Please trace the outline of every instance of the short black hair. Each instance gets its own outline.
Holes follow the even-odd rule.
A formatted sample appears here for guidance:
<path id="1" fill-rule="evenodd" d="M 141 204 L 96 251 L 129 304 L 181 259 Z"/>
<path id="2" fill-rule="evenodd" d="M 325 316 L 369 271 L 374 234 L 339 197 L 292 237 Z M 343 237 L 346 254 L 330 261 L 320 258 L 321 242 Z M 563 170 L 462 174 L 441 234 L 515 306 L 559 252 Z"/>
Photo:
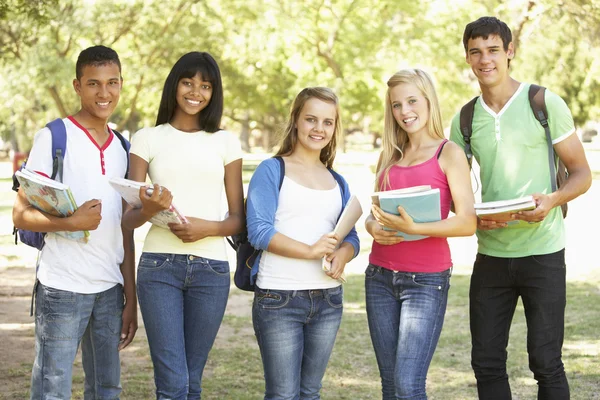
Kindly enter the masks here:
<path id="1" fill-rule="evenodd" d="M 87 48 L 79 54 L 76 65 L 76 78 L 79 80 L 83 74 L 83 68 L 86 66 L 99 66 L 111 63 L 117 64 L 120 73 L 121 71 L 121 64 L 117 53 L 113 49 L 100 45 Z"/>
<path id="2" fill-rule="evenodd" d="M 192 78 L 198 74 L 201 74 L 203 80 L 211 83 L 212 87 L 212 95 L 209 104 L 198 114 L 200 129 L 210 133 L 214 133 L 220 129 L 221 120 L 223 112 L 223 89 L 220 71 L 217 63 L 213 57 L 207 52 L 191 52 L 182 56 L 175 64 L 172 68 L 165 82 L 156 121 L 156 126 L 170 122 L 177 106 L 176 94 L 177 96 L 177 88 L 180 80 L 186 78 Z"/>
<path id="3" fill-rule="evenodd" d="M 497 35 L 502 39 L 504 50 L 508 51 L 508 46 L 512 41 L 512 34 L 510 29 L 507 24 L 495 17 L 487 16 L 478 19 L 466 25 L 463 36 L 463 44 L 466 53 L 468 50 L 468 41 L 471 39 L 481 38 L 486 39 L 492 35 Z"/>

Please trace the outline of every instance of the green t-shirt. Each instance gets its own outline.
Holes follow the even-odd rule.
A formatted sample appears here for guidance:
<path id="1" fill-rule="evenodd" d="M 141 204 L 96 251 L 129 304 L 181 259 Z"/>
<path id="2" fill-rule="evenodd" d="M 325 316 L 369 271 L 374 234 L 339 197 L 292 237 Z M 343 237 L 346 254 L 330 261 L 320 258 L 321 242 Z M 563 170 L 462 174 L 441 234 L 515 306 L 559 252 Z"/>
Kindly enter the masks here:
<path id="1" fill-rule="evenodd" d="M 523 197 L 537 192 L 547 194 L 552 192 L 550 173 L 548 162 L 548 148 L 544 129 L 534 116 L 530 106 L 528 96 L 529 84 L 521 83 L 518 89 L 498 114 L 488 107 L 480 96 L 475 105 L 472 127 L 471 146 L 472 152 L 480 167 L 480 174 L 482 201 L 504 200 Z M 479 252 L 491 256 L 512 258 L 540 254 L 546 254 L 562 250 L 565 245 L 565 236 L 564 223 L 560 207 L 555 207 L 541 223 L 528 225 L 521 227 L 509 227 L 486 231 L 477 230 Z M 575 132 L 572 116 L 568 106 L 558 95 L 546 90 L 545 97 L 551 135 L 553 144 L 560 142 Z M 464 142 L 460 129 L 460 112 L 453 118 L 450 139 L 464 148 Z"/>

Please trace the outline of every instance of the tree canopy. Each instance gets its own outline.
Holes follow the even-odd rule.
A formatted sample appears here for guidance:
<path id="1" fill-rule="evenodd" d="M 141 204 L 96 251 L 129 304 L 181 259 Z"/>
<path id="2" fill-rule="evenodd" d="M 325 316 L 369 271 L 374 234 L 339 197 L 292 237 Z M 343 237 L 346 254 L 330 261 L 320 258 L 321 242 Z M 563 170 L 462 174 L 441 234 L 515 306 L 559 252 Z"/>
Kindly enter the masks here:
<path id="1" fill-rule="evenodd" d="M 4 107 L 0 108 L 0 134 L 25 151 L 30 145 L 33 134 L 49 120 L 76 112 L 79 104 L 72 87 L 76 58 L 81 50 L 92 45 L 101 44 L 114 48 L 121 57 L 124 85 L 119 106 L 111 119 L 119 129 L 132 132 L 154 123 L 164 81 L 171 67 L 180 56 L 189 51 L 208 51 L 215 57 L 221 69 L 225 91 L 224 127 L 240 133 L 243 145 L 248 151 L 251 140 L 266 147 L 271 146 L 287 115 L 289 105 L 300 89 L 307 86 L 331 86 L 340 98 L 346 130 L 381 131 L 383 123 L 383 101 L 387 78 L 400 68 L 413 66 L 425 69 L 434 75 L 446 125 L 460 106 L 478 91 L 477 83 L 465 60 L 461 39 L 465 24 L 483 15 L 495 15 L 507 22 L 513 31 L 517 56 L 510 68 L 515 79 L 543 84 L 563 97 L 572 110 L 577 126 L 600 117 L 600 2 L 596 0 L 516 0 L 504 1 L 426 0 L 419 3 L 403 0 L 180 0 L 169 2 L 154 0 L 52 0 L 46 1 L 0 0 L 0 90 Z"/>

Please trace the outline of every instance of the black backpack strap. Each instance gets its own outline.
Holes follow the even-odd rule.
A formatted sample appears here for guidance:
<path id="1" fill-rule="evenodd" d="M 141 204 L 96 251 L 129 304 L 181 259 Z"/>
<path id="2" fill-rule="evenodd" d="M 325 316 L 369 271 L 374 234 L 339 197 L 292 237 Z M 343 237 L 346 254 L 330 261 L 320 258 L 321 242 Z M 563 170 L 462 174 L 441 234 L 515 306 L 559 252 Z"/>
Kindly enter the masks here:
<path id="1" fill-rule="evenodd" d="M 131 144 L 130 143 L 121 133 L 116 130 L 113 129 L 112 131 L 117 137 L 120 141 L 122 146 L 126 152 L 127 158 L 127 167 L 125 175 L 126 180 L 128 178 L 129 166 L 129 153 Z"/>
<path id="2" fill-rule="evenodd" d="M 472 159 L 473 155 L 472 153 L 470 141 L 472 134 L 472 125 L 475 105 L 479 96 L 473 97 L 473 99 L 463 106 L 460 112 L 460 128 L 465 146 L 464 150 L 467 157 L 468 162 L 470 169 L 472 165 Z"/>
<path id="3" fill-rule="evenodd" d="M 531 84 L 529 90 L 529 98 L 530 106 L 535 117 L 540 123 L 544 129 L 547 141 L 548 149 L 548 156 L 552 189 L 553 192 L 557 190 L 556 179 L 555 153 L 553 147 L 551 135 L 548 120 L 548 115 L 545 100 L 545 88 L 537 85 Z"/>
<path id="4" fill-rule="evenodd" d="M 279 183 L 278 190 L 281 190 L 282 185 L 285 175 L 285 165 L 284 160 L 279 156 L 273 157 L 278 160 L 280 169 L 280 179 Z"/>

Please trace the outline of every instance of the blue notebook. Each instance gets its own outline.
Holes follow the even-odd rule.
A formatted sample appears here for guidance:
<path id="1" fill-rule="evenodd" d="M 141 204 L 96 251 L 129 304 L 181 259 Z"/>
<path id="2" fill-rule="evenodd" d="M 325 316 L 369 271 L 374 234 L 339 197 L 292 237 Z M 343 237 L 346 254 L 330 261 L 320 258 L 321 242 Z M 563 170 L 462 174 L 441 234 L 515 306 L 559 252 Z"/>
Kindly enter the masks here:
<path id="1" fill-rule="evenodd" d="M 380 208 L 386 212 L 391 214 L 398 215 L 397 207 L 402 206 L 415 222 L 419 223 L 424 222 L 433 222 L 441 220 L 441 211 L 440 192 L 438 188 L 414 193 L 398 194 L 393 193 L 387 194 L 384 192 L 379 195 Z M 403 236 L 406 241 L 413 241 L 423 239 L 429 236 L 419 235 L 412 235 L 401 232 L 398 232 L 397 236 Z M 387 230 L 391 229 L 383 227 Z"/>

